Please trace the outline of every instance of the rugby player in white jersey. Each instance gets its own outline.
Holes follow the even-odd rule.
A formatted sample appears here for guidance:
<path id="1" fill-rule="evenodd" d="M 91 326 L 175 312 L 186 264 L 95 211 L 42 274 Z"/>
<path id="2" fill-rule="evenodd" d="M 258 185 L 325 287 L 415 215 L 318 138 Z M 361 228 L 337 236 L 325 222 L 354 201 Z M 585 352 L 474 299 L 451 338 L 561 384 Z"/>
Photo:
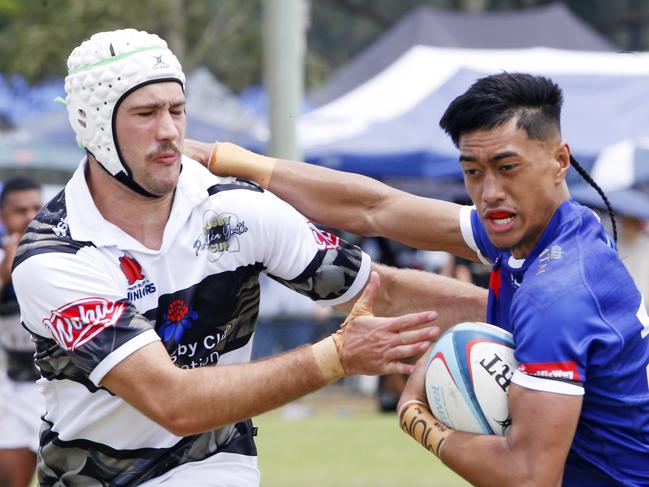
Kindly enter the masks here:
<path id="1" fill-rule="evenodd" d="M 39 485 L 256 486 L 259 482 L 253 426 L 249 418 L 286 403 L 347 374 L 407 373 L 413 368 L 402 360 L 422 353 L 439 332 L 431 323 L 439 312 L 439 324 L 484 317 L 485 291 L 466 284 L 415 271 L 398 271 L 372 265 L 368 256 L 356 247 L 316 228 L 295 210 L 258 185 L 241 180 L 214 177 L 200 163 L 181 156 L 185 131 L 184 75 L 177 59 L 158 36 L 130 29 L 96 34 L 76 48 L 67 60 L 66 99 L 70 122 L 87 154 L 65 189 L 36 216 L 19 245 L 12 273 L 25 327 L 33 334 L 46 404 L 38 462 Z M 336 334 L 320 342 L 262 361 L 248 364 L 259 301 L 259 276 L 261 272 L 321 303 L 352 310 L 345 326 Z M 410 314 L 395 318 L 373 318 L 373 310 L 383 315 Z"/>
<path id="2" fill-rule="evenodd" d="M 21 325 L 20 313 L 11 278 L 11 268 L 20 237 L 42 206 L 41 191 L 40 186 L 33 180 L 23 177 L 17 177 L 4 181 L 0 198 L 0 214 L 7 234 L 3 238 L 0 261 L 0 345 L 5 354 L 7 367 L 0 382 L 0 485 L 10 487 L 26 487 L 30 485 L 35 469 L 40 417 L 44 410 L 44 404 L 36 383 L 39 375 L 34 363 L 34 347 L 29 334 Z"/>

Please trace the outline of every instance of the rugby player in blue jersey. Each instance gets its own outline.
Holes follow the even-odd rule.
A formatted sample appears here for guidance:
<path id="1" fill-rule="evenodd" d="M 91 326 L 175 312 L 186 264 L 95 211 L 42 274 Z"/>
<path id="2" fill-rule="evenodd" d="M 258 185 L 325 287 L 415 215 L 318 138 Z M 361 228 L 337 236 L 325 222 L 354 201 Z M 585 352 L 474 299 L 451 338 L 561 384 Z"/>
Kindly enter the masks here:
<path id="1" fill-rule="evenodd" d="M 205 145 L 193 142 L 185 148 L 219 174 L 237 174 L 258 180 L 313 220 L 362 235 L 382 235 L 421 249 L 445 250 L 460 256 L 491 263 L 492 267 L 487 321 L 513 332 L 519 366 L 511 380 L 509 401 L 512 423 L 503 437 L 456 432 L 441 426 L 426 407 L 423 381 L 425 364 L 421 359 L 402 395 L 399 412 L 401 426 L 421 421 L 413 436 L 451 468 L 475 485 L 649 486 L 649 321 L 642 298 L 595 213 L 571 200 L 565 177 L 571 165 L 593 186 L 597 186 L 573 158 L 560 133 L 561 89 L 548 78 L 517 73 L 503 73 L 482 78 L 450 104 L 440 123 L 459 149 L 466 188 L 475 206 L 467 207 L 405 193 L 365 177 L 291 161 L 276 160 L 252 154 L 230 144 Z"/>

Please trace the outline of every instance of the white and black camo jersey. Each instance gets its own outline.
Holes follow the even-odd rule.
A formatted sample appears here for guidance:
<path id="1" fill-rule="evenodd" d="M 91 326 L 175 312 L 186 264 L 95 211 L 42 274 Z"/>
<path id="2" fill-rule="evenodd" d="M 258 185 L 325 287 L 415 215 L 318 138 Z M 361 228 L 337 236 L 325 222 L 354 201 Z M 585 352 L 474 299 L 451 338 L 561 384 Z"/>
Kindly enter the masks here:
<path id="1" fill-rule="evenodd" d="M 32 332 L 37 347 L 36 358 L 47 408 L 41 433 L 38 472 L 40 485 L 134 485 L 156 477 L 184 463 L 205 459 L 221 452 L 256 456 L 250 420 L 188 437 L 176 437 L 101 385 L 102 378 L 125 357 L 152 341 L 162 340 L 174 364 L 183 368 L 248 362 L 259 302 L 259 274 L 263 272 L 316 301 L 330 305 L 349 300 L 360 291 L 369 276 L 370 260 L 360 249 L 314 227 L 299 213 L 270 193 L 247 181 L 217 178 L 196 162 L 184 157 L 182 171 L 160 251 L 148 249 L 103 218 L 92 201 L 84 176 L 84 162 L 64 190 L 41 211 L 22 238 L 14 264 L 13 279 L 25 327 Z"/>
<path id="2" fill-rule="evenodd" d="M 40 376 L 34 364 L 34 346 L 29 332 L 25 330 L 21 323 L 19 307 L 12 282 L 8 282 L 0 290 L 0 346 L 6 355 L 6 374 L 9 380 L 20 382 L 35 382 Z M 4 249 L 0 249 L 0 262 L 4 259 L 5 253 Z"/>

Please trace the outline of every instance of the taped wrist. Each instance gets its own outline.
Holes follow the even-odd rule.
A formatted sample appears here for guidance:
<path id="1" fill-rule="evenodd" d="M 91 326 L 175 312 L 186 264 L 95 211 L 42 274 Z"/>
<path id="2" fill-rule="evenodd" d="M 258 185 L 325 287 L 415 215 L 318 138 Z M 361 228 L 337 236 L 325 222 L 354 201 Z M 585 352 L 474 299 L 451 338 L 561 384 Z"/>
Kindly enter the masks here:
<path id="1" fill-rule="evenodd" d="M 439 422 L 432 414 L 426 404 L 421 401 L 409 401 L 402 406 L 399 412 L 399 423 L 402 430 L 412 437 L 425 448 L 440 458 L 442 448 L 446 439 L 455 431 Z"/>
<path id="2" fill-rule="evenodd" d="M 277 159 L 257 154 L 235 144 L 225 142 L 223 143 L 216 143 L 212 149 L 207 167 L 212 173 L 221 176 L 233 176 L 254 181 L 264 188 L 268 187 Z"/>
<path id="3" fill-rule="evenodd" d="M 321 371 L 326 383 L 328 383 L 345 376 L 346 374 L 341 361 L 339 350 L 333 335 L 332 335 L 312 345 L 311 346 L 315 359 Z"/>

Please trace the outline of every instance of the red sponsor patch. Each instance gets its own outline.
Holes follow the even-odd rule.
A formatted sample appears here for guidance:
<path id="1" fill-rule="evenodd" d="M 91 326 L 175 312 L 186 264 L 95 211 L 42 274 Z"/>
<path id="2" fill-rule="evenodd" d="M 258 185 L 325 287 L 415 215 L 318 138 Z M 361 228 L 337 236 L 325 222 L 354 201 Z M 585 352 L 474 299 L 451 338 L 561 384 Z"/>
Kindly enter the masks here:
<path id="1" fill-rule="evenodd" d="M 129 285 L 133 285 L 136 281 L 144 279 L 141 266 L 134 258 L 125 255 L 120 257 L 119 256 L 120 268 L 126 277 Z"/>
<path id="2" fill-rule="evenodd" d="M 575 362 L 567 361 L 563 362 L 533 363 L 523 364 L 519 365 L 518 370 L 528 375 L 547 378 L 558 379 L 564 379 L 576 381 L 580 381 L 581 377 L 578 370 Z"/>
<path id="3" fill-rule="evenodd" d="M 48 328 L 56 342 L 67 351 L 73 351 L 90 340 L 107 327 L 114 325 L 123 313 L 126 303 L 118 303 L 98 297 L 82 298 L 51 311 L 50 317 L 42 320 L 44 325 Z"/>
<path id="4" fill-rule="evenodd" d="M 500 270 L 491 271 L 489 283 L 489 287 L 493 292 L 496 298 L 500 297 L 499 296 L 499 292 L 501 287 L 501 274 Z"/>
<path id="5" fill-rule="evenodd" d="M 311 228 L 317 245 L 320 250 L 338 249 L 340 244 L 340 238 L 328 232 L 319 229 L 312 225 Z"/>

